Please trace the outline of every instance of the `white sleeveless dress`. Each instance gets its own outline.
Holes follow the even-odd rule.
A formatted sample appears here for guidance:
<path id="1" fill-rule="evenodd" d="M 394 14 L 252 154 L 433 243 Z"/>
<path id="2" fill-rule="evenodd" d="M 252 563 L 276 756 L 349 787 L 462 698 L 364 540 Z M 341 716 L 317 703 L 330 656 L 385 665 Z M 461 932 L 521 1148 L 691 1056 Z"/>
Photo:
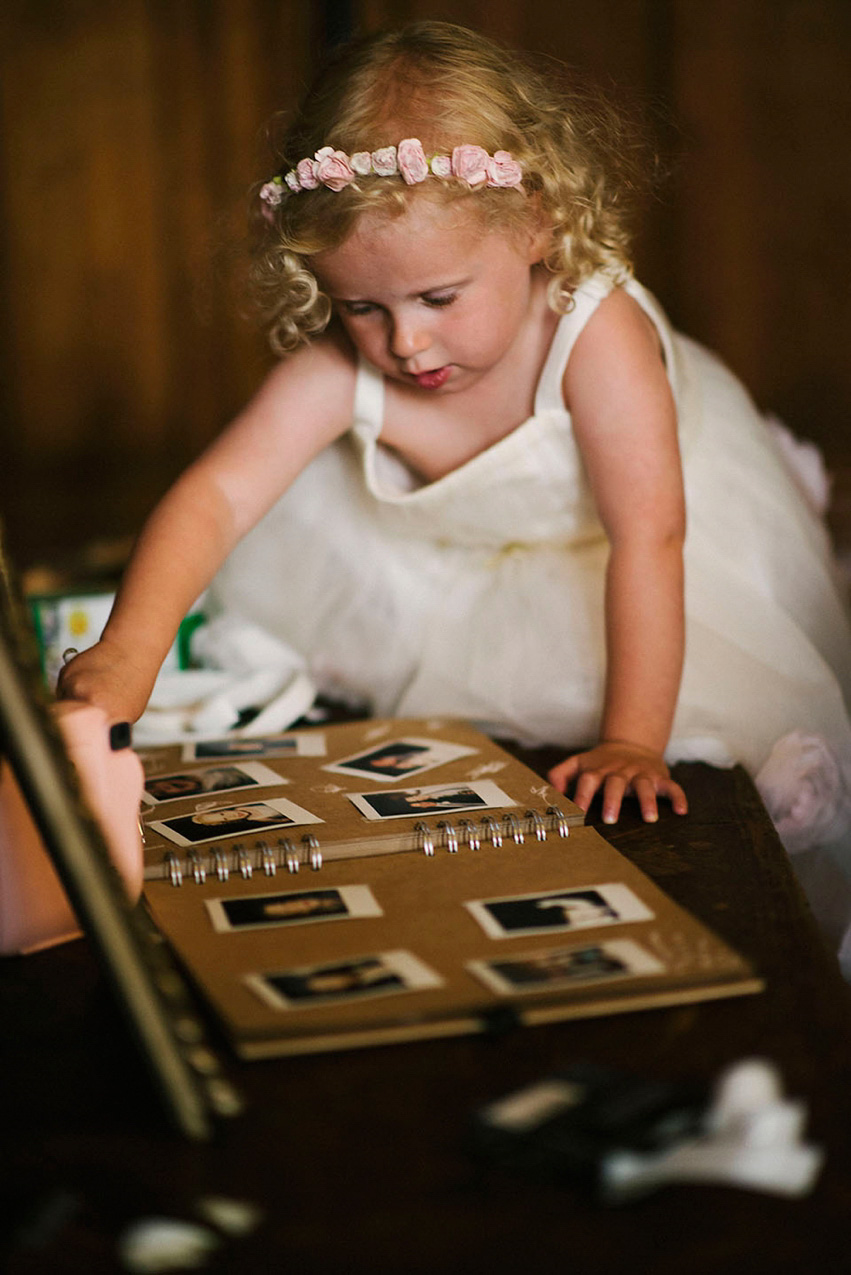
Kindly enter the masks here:
<path id="1" fill-rule="evenodd" d="M 382 444 L 383 380 L 378 370 L 363 362 L 358 373 L 353 425 L 349 434 L 318 457 L 224 565 L 210 592 L 215 607 L 258 622 L 303 655 L 317 685 L 328 694 L 368 705 L 376 714 L 464 716 L 526 743 L 584 747 L 596 741 L 605 677 L 603 579 L 608 550 L 560 391 L 563 372 L 577 337 L 612 284 L 596 275 L 577 290 L 575 308 L 560 320 L 536 393 L 534 415 L 503 439 L 441 479 L 424 485 Z M 710 353 L 672 330 L 653 298 L 637 282 L 625 286 L 656 324 L 678 409 L 688 511 L 686 558 L 687 641 L 684 674 L 667 760 L 701 759 L 723 765 L 741 761 L 756 776 L 769 767 L 802 844 L 851 829 L 851 632 L 824 525 L 803 495 L 769 428 L 735 377 Z M 831 786 L 829 812 L 818 794 Z"/>

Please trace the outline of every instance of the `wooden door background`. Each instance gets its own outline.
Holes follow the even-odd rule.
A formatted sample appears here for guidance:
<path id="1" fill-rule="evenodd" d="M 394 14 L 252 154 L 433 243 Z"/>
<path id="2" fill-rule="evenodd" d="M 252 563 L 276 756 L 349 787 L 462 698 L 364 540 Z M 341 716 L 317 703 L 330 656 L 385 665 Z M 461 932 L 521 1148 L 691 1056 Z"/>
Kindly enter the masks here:
<path id="1" fill-rule="evenodd" d="M 642 230 L 638 271 L 682 328 L 714 348 L 743 377 L 758 403 L 822 446 L 839 482 L 840 506 L 851 486 L 851 285 L 851 7 L 846 0 L 481 0 L 325 0 L 5 0 L 0 10 L 0 264 L 2 507 L 14 549 L 25 562 L 99 538 L 132 533 L 160 491 L 250 395 L 269 363 L 263 340 L 244 317 L 238 280 L 248 187 L 267 171 L 265 128 L 273 112 L 290 108 L 322 47 L 347 30 L 436 16 L 475 26 L 510 43 L 561 57 L 616 91 L 638 96 L 649 110 L 671 175 Z"/>

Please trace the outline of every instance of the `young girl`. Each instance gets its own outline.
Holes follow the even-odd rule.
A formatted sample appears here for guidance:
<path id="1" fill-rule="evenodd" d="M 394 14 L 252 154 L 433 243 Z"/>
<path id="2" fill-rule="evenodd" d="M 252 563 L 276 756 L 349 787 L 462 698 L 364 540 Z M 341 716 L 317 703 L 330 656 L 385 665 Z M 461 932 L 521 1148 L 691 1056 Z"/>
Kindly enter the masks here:
<path id="1" fill-rule="evenodd" d="M 348 46 L 319 79 L 287 137 L 283 170 L 258 192 L 267 234 L 260 264 L 281 361 L 245 411 L 176 484 L 145 526 L 101 642 L 65 667 L 60 693 L 98 702 L 117 720 L 139 716 L 181 617 L 218 570 L 211 594 L 219 606 L 263 624 L 305 656 L 319 688 L 386 714 L 467 716 L 530 743 L 558 743 L 570 754 L 551 774 L 585 808 L 601 789 L 604 819 L 614 822 L 627 792 L 653 821 L 660 796 L 685 814 L 686 797 L 667 771 L 672 760 L 742 761 L 756 775 L 770 761 L 794 817 L 815 782 L 805 759 L 814 754 L 833 785 L 834 806 L 815 805 L 804 839 L 837 835 L 851 766 L 851 730 L 842 691 L 851 689 L 850 634 L 823 529 L 741 386 L 710 354 L 672 331 L 654 299 L 631 277 L 627 212 L 629 148 L 611 116 L 543 80 L 521 61 L 472 32 L 440 23 L 426 23 Z"/>

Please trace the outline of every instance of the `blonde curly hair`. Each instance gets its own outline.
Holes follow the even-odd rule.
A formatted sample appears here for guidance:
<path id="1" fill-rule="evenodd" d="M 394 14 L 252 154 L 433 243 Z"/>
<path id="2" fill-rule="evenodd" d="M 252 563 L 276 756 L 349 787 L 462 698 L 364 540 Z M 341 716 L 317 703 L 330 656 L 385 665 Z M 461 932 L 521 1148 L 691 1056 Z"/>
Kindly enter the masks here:
<path id="1" fill-rule="evenodd" d="M 559 314 L 570 309 L 575 288 L 597 269 L 621 283 L 631 272 L 631 223 L 637 196 L 646 185 L 649 167 L 639 130 L 609 104 L 578 86 L 554 63 L 545 75 L 529 60 L 466 28 L 429 20 L 357 40 L 337 51 L 309 90 L 279 149 L 282 174 L 325 145 L 350 153 L 396 145 L 403 137 L 419 137 L 427 154 L 444 153 L 463 143 L 479 145 L 490 153 L 506 149 L 523 167 L 523 190 L 476 188 L 451 178 L 430 180 L 412 188 L 399 177 L 365 176 L 335 193 L 322 187 L 284 196 L 269 218 L 257 216 L 259 240 L 251 272 L 255 295 L 276 353 L 287 353 L 325 329 L 331 317 L 331 303 L 320 289 L 310 266 L 311 256 L 342 244 L 364 212 L 400 215 L 413 197 L 467 202 L 487 227 L 514 234 L 549 227 L 551 242 L 542 262 L 550 273 L 549 302 Z"/>

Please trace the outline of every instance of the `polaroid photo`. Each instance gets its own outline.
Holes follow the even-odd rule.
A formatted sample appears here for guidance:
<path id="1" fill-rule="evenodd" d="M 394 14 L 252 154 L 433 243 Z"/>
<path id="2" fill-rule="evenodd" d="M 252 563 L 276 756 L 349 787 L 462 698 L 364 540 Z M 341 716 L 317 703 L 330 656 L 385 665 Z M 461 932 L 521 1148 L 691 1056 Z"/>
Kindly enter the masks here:
<path id="1" fill-rule="evenodd" d="M 406 737 L 389 741 L 323 766 L 323 770 L 384 782 L 388 782 L 416 775 L 477 751 L 473 748 L 437 740 L 413 737 Z"/>
<path id="2" fill-rule="evenodd" d="M 259 834 L 279 828 L 322 823 L 322 819 L 284 798 L 277 798 L 262 802 L 256 802 L 213 808 L 149 823 L 146 828 L 158 833 L 178 846 L 185 847 L 238 835 Z"/>
<path id="3" fill-rule="evenodd" d="M 181 760 L 185 761 L 217 760 L 224 759 L 275 758 L 302 756 L 324 756 L 327 752 L 324 733 L 311 731 L 295 731 L 277 735 L 252 737 L 236 735 L 225 737 L 194 740 L 183 745 Z"/>
<path id="4" fill-rule="evenodd" d="M 218 933 L 224 933 L 333 920 L 341 920 L 382 916 L 383 912 L 369 887 L 364 885 L 355 885 L 221 898 L 204 900 L 214 929 Z"/>
<path id="5" fill-rule="evenodd" d="M 389 790 L 365 793 L 347 794 L 349 799 L 368 820 L 384 820 L 393 818 L 456 813 L 473 810 L 483 811 L 516 806 L 515 802 L 492 781 L 478 781 L 467 783 L 462 781 L 451 784 Z"/>
<path id="6" fill-rule="evenodd" d="M 496 994 L 504 996 L 538 992 L 557 991 L 579 983 L 605 981 L 629 977 L 654 975 L 665 972 L 665 965 L 633 940 L 615 939 L 588 946 L 579 946 L 529 953 L 509 958 L 468 962 L 466 967 L 473 976 Z"/>
<path id="7" fill-rule="evenodd" d="M 171 801 L 248 788 L 288 784 L 288 780 L 260 763 L 244 762 L 240 764 L 214 765 L 146 777 L 142 800 L 144 804 L 154 806 Z"/>
<path id="8" fill-rule="evenodd" d="M 464 904 L 488 936 L 497 939 L 589 928 L 608 925 L 650 920 L 654 915 L 627 886 L 619 883 L 608 884 L 485 900 L 469 901 Z"/>
<path id="9" fill-rule="evenodd" d="M 335 962 L 301 967 L 279 972 L 249 975 L 244 978 L 245 984 L 268 1005 L 277 1010 L 302 1009 L 440 987 L 444 984 L 439 975 L 411 952 L 395 950 Z"/>

